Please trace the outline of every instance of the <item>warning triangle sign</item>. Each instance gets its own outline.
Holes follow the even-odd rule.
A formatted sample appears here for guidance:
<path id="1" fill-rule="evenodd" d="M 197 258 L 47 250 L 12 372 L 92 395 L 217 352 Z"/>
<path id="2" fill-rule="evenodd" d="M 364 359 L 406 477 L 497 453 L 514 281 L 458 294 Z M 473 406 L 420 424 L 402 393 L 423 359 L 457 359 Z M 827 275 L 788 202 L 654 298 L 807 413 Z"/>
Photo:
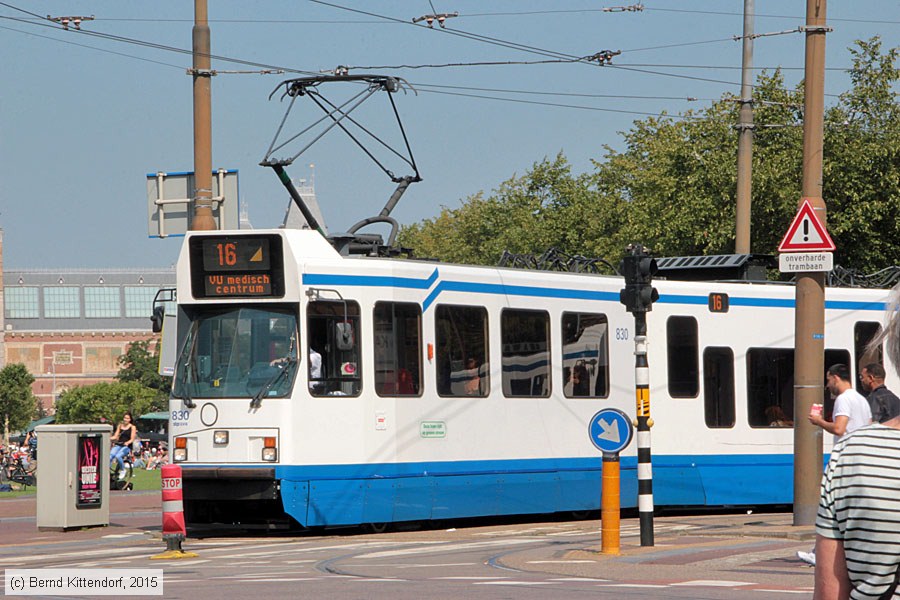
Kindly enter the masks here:
<path id="1" fill-rule="evenodd" d="M 825 228 L 815 213 L 809 199 L 805 198 L 778 249 L 779 252 L 796 252 L 803 251 L 810 252 L 834 251 L 836 247 Z"/>

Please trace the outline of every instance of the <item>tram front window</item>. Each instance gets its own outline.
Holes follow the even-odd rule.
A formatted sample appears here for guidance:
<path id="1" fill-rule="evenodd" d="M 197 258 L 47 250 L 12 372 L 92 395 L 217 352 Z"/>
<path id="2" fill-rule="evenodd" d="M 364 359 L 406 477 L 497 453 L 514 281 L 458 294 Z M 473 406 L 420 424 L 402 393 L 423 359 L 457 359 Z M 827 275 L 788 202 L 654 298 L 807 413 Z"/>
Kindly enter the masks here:
<path id="1" fill-rule="evenodd" d="M 176 366 L 173 395 L 188 401 L 198 398 L 253 398 L 257 404 L 266 397 L 284 397 L 290 393 L 297 370 L 297 321 L 294 312 L 286 308 L 236 308 L 200 311 L 192 316 L 193 323 Z"/>

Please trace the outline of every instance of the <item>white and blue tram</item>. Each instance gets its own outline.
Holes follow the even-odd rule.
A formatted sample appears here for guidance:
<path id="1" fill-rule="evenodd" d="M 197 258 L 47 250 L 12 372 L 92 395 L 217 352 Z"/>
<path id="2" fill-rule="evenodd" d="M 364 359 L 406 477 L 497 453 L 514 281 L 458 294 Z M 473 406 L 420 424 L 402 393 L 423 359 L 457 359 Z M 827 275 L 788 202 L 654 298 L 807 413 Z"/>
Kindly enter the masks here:
<path id="1" fill-rule="evenodd" d="M 588 437 L 588 422 L 600 408 L 614 407 L 635 415 L 633 321 L 619 301 L 622 278 L 341 255 L 317 231 L 281 229 L 244 232 L 188 232 L 177 268 L 177 334 L 179 349 L 171 401 L 170 454 L 183 469 L 187 522 L 253 523 L 288 516 L 304 527 L 599 509 L 601 458 Z M 791 503 L 793 430 L 793 400 L 794 287 L 788 285 L 657 280 L 660 297 L 648 317 L 654 504 L 709 506 Z M 866 345 L 881 327 L 887 290 L 827 289 L 825 311 L 826 364 L 847 363 L 853 371 L 881 356 L 866 356 Z M 622 506 L 637 505 L 636 451 L 633 445 L 622 453 Z"/>

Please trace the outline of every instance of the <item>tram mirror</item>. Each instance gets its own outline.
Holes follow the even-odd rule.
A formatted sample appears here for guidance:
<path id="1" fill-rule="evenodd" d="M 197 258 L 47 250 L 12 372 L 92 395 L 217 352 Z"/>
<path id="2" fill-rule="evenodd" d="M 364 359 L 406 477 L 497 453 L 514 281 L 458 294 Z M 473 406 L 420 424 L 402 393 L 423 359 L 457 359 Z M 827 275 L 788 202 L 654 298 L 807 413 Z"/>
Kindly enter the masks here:
<path id="1" fill-rule="evenodd" d="M 347 351 L 352 350 L 354 345 L 352 324 L 348 322 L 339 322 L 335 324 L 335 343 L 339 351 Z"/>
<path id="2" fill-rule="evenodd" d="M 152 330 L 154 333 L 158 333 L 162 331 L 163 327 L 163 322 L 165 315 L 165 307 L 161 305 L 154 307 L 151 318 Z"/>

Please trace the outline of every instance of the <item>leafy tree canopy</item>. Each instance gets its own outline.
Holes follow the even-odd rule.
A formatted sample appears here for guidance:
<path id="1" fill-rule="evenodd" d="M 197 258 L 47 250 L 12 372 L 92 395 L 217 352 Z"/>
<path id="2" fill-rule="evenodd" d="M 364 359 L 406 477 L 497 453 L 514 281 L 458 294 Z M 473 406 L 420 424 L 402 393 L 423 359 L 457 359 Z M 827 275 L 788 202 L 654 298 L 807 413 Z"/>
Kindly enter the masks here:
<path id="1" fill-rule="evenodd" d="M 72 388 L 61 395 L 57 403 L 57 423 L 95 423 L 106 422 L 112 424 L 120 421 L 125 412 L 131 412 L 135 419 L 145 413 L 165 410 L 165 400 L 159 396 L 158 392 L 135 381 L 109 383 L 103 382 L 88 386 Z"/>
<path id="2" fill-rule="evenodd" d="M 414 248 L 418 255 L 469 264 L 495 264 L 503 250 L 540 253 L 552 246 L 566 253 L 600 257 L 617 264 L 627 243 L 639 242 L 651 247 L 657 256 L 725 254 L 734 252 L 738 99 L 728 93 L 707 108 L 674 117 L 665 114 L 637 121 L 624 135 L 624 150 L 618 151 L 606 146 L 592 173 L 574 175 L 563 154 L 534 164 L 525 175 L 511 177 L 489 196 L 478 192 L 454 208 L 443 207 L 438 217 L 402 228 L 399 238 L 402 245 Z M 874 38 L 852 47 L 851 87 L 825 114 L 823 194 L 828 210 L 828 228 L 837 246 L 835 263 L 869 272 L 900 263 L 900 167 L 900 113 L 896 90 L 900 75 L 897 65 L 898 49 L 882 52 L 880 39 Z M 796 212 L 801 194 L 803 89 L 786 90 L 781 72 L 759 74 L 753 93 L 755 132 L 752 181 L 751 252 L 773 254 Z"/>
<path id="3" fill-rule="evenodd" d="M 4 444 L 8 441 L 8 432 L 23 429 L 37 414 L 37 401 L 31 389 L 34 378 L 24 365 L 16 363 L 5 366 L 0 372 L 0 425 L 2 429 Z"/>
<path id="4" fill-rule="evenodd" d="M 144 340 L 131 343 L 125 354 L 118 358 L 121 367 L 115 378 L 120 382 L 137 382 L 146 387 L 158 391 L 161 396 L 168 397 L 171 387 L 172 378 L 163 376 L 158 373 L 159 355 L 157 345 L 154 351 L 150 352 L 150 341 Z"/>

